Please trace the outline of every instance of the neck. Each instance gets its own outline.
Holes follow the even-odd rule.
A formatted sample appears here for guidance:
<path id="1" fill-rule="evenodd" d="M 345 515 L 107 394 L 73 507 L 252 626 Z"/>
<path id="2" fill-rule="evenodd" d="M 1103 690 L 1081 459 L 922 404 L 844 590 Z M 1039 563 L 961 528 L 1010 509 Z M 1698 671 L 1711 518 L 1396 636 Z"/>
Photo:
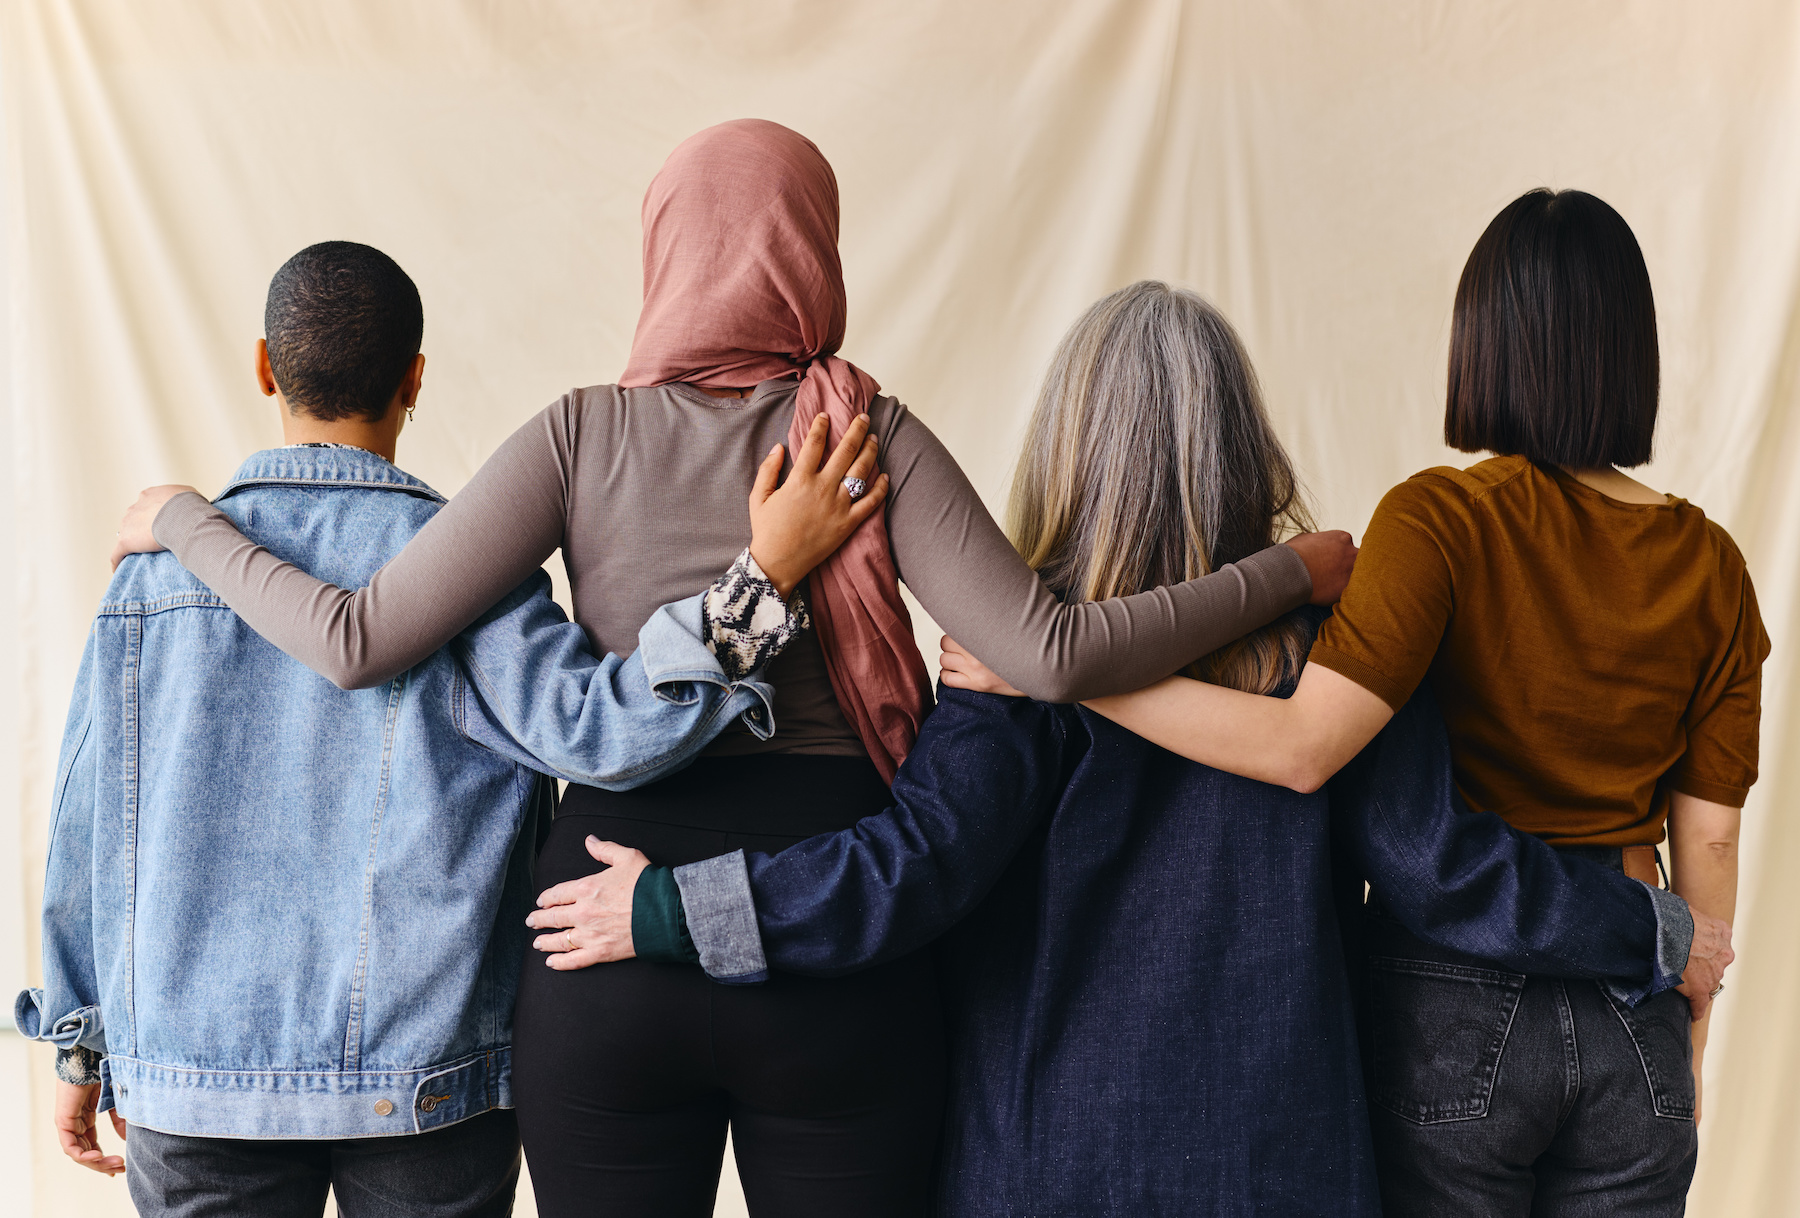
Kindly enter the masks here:
<path id="1" fill-rule="evenodd" d="M 370 451 L 390 462 L 395 461 L 399 428 L 389 423 L 387 417 L 380 420 L 356 419 L 322 420 L 305 413 L 296 413 L 284 404 L 281 413 L 284 440 L 286 444 L 325 443 L 349 445 Z M 398 413 L 390 409 L 390 415 Z"/>
<path id="2" fill-rule="evenodd" d="M 1585 468 L 1561 467 L 1574 479 L 1608 497 L 1622 502 L 1642 504 L 1659 504 L 1667 502 L 1667 497 L 1612 467 Z"/>

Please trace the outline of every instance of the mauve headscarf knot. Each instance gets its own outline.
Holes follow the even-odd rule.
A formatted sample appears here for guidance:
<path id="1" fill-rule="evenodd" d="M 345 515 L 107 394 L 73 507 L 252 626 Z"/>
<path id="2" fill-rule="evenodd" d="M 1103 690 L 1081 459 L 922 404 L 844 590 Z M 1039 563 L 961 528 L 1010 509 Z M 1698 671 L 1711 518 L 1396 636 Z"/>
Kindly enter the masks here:
<path id="1" fill-rule="evenodd" d="M 784 377 L 800 378 L 787 444 L 791 458 L 819 413 L 829 416 L 834 446 L 879 390 L 876 380 L 836 355 L 846 327 L 846 298 L 838 249 L 838 193 L 834 172 L 814 144 L 784 126 L 763 120 L 736 120 L 701 131 L 677 147 L 652 181 L 642 206 L 644 302 L 622 387 L 639 387 L 681 382 L 712 388 L 741 388 Z M 929 681 L 899 589 L 882 509 L 877 511 L 810 579 L 812 608 L 836 698 L 886 780 L 890 780 L 915 740 L 930 697 Z"/>

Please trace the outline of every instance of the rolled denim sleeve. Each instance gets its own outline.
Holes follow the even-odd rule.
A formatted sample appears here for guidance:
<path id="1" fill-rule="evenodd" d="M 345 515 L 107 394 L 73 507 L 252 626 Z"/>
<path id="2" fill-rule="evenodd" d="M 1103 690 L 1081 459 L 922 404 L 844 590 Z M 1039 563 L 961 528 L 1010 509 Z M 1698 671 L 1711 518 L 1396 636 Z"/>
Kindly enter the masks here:
<path id="1" fill-rule="evenodd" d="M 942 934 L 979 904 L 1055 804 L 1067 780 L 1074 750 L 1064 718 L 1048 704 L 942 688 L 939 701 L 893 784 L 893 806 L 840 832 L 816 836 L 773 855 L 733 853 L 674 869 L 690 935 L 705 970 L 718 982 L 760 981 L 770 968 L 825 977 L 845 974 L 903 956 Z"/>
<path id="2" fill-rule="evenodd" d="M 452 711 L 468 738 L 537 770 L 575 782 L 618 791 L 646 784 L 683 767 L 736 718 L 763 739 L 774 733 L 773 689 L 755 675 L 732 683 L 704 642 L 701 595 L 659 608 L 640 631 L 638 649 L 628 658 L 594 656 L 583 628 L 570 622 L 548 594 L 549 579 L 536 572 L 452 644 L 468 682 Z"/>
<path id="3" fill-rule="evenodd" d="M 83 1066 L 92 1067 L 107 1049 L 93 941 L 94 871 L 93 842 L 98 746 L 90 737 L 93 698 L 102 694 L 94 688 L 96 639 L 90 631 L 65 726 L 53 799 L 53 820 L 42 907 L 42 960 L 45 985 L 20 992 L 15 1001 L 15 1025 L 20 1035 L 53 1043 L 59 1049 L 59 1072 L 72 1075 Z"/>
<path id="4" fill-rule="evenodd" d="M 1679 968 L 1671 979 L 1665 964 L 1678 951 L 1684 964 L 1687 953 L 1674 912 L 1660 912 L 1647 886 L 1599 863 L 1565 854 L 1492 814 L 1471 811 L 1453 785 L 1448 735 L 1429 685 L 1421 685 L 1375 740 L 1329 783 L 1334 848 L 1350 858 L 1381 902 L 1410 932 L 1439 946 L 1482 957 L 1519 972 L 1602 981 L 1632 1005 L 1679 982 Z"/>
<path id="5" fill-rule="evenodd" d="M 1694 934 L 1694 923 L 1691 910 L 1686 900 L 1671 891 L 1644 884 L 1644 888 L 1652 901 L 1657 925 L 1655 971 L 1649 991 L 1643 993 L 1621 988 L 1615 983 L 1608 983 L 1614 994 L 1629 1005 L 1634 1005 L 1651 995 L 1679 986 L 1691 951 Z"/>

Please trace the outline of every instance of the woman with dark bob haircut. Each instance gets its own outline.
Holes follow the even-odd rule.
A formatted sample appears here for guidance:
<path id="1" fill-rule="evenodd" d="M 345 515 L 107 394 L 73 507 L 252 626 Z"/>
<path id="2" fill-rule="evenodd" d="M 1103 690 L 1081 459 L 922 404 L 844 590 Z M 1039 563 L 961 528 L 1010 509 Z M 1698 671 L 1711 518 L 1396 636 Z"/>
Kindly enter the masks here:
<path id="1" fill-rule="evenodd" d="M 1628 224 L 1601 199 L 1576 191 L 1533 190 L 1507 206 L 1481 236 L 1458 284 L 1450 356 L 1445 438 L 1459 450 L 1498 454 L 1467 469 L 1431 468 L 1388 492 L 1371 521 L 1355 573 L 1337 611 L 1321 628 L 1293 697 L 1282 701 L 1176 675 L 1134 694 L 1088 701 L 1087 706 L 1181 755 L 1236 774 L 1311 792 L 1357 754 L 1426 681 L 1449 727 L 1456 783 L 1465 800 L 1552 844 L 1656 883 L 1666 827 L 1674 890 L 1702 914 L 1733 916 L 1740 809 L 1757 772 L 1761 664 L 1770 650 L 1744 560 L 1728 534 L 1687 501 L 1654 491 L 1619 471 L 1649 460 L 1657 412 L 1658 354 L 1651 284 Z M 1415 939 L 1376 900 L 1367 911 L 1370 976 L 1370 1101 L 1383 1204 L 1386 1214 L 1681 1214 L 1695 1165 L 1700 1061 L 1708 1023 L 1670 990 L 1632 1008 L 1599 985 L 1518 973 Z M 945 671 L 945 684 L 992 689 L 978 664 Z"/>

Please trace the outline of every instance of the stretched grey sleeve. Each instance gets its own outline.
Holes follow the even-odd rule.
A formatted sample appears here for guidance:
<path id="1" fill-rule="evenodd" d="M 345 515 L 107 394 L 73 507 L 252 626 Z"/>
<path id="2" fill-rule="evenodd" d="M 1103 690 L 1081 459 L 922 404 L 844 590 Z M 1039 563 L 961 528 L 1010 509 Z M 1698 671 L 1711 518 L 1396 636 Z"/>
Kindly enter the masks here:
<path id="1" fill-rule="evenodd" d="M 245 538 L 222 512 L 195 493 L 177 496 L 162 508 L 153 525 L 156 539 L 268 641 L 344 689 L 378 686 L 431 655 L 514 589 L 560 546 L 564 532 L 569 444 L 567 413 L 560 403 L 540 413 L 511 436 L 441 511 L 363 588 L 352 592 L 321 581 Z"/>
<path id="2" fill-rule="evenodd" d="M 1310 576 L 1295 550 L 1278 545 L 1201 579 L 1106 602 L 1062 605 L 1013 549 L 948 451 L 911 413 L 898 406 L 887 414 L 883 461 L 892 479 L 887 521 L 900 576 L 941 626 L 1018 688 L 1044 701 L 1065 702 L 1137 689 L 1304 603 L 1311 595 Z M 520 583 L 563 542 L 574 462 L 575 423 L 565 400 L 524 425 L 365 588 L 351 592 L 317 580 L 245 539 L 227 518 L 198 495 L 179 496 L 164 506 L 154 525 L 156 537 L 263 637 L 345 689 L 379 684 L 427 657 Z M 642 512 L 663 510 L 647 493 Z"/>
<path id="3" fill-rule="evenodd" d="M 1049 702 L 1070 702 L 1140 689 L 1307 602 L 1312 594 L 1310 575 L 1296 550 L 1280 544 L 1200 579 L 1102 602 L 1063 605 L 1043 584 L 998 527 L 956 461 L 923 423 L 902 407 L 882 440 L 883 463 L 890 475 L 889 530 L 899 575 L 934 620 L 964 647 L 1029 697 Z"/>

